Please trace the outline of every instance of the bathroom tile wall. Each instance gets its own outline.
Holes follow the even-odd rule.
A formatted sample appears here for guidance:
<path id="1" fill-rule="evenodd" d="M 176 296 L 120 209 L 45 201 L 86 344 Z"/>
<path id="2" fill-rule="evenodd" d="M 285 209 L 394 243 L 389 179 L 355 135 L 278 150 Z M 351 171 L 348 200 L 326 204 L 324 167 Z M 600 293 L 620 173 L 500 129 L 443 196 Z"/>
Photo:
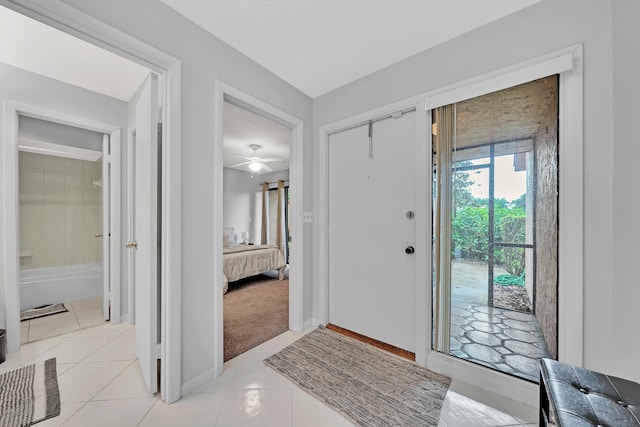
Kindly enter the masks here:
<path id="1" fill-rule="evenodd" d="M 94 235 L 102 231 L 102 190 L 100 185 L 93 184 L 101 180 L 101 159 L 95 162 L 24 152 L 19 152 L 20 263 L 22 270 L 99 262 L 102 258 L 102 241 Z"/>

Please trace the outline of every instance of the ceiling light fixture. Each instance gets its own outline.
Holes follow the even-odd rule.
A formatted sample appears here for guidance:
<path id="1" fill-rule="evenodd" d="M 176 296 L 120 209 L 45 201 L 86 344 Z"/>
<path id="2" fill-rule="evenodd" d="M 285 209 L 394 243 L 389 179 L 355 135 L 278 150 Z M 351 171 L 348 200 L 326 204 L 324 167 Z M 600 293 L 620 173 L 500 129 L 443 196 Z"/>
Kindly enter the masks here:
<path id="1" fill-rule="evenodd" d="M 251 171 L 257 172 L 261 170 L 261 165 L 262 164 L 258 163 L 253 162 L 255 163 L 250 163 L 248 166 Z"/>

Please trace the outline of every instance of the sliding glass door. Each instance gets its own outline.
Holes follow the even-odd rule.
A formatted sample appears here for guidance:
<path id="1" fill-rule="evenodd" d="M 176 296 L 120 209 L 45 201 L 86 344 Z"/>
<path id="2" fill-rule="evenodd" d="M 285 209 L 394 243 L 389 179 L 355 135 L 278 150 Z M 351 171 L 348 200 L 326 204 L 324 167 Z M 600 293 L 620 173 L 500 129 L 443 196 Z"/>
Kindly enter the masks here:
<path id="1" fill-rule="evenodd" d="M 558 77 L 550 77 L 433 110 L 433 222 L 434 244 L 433 253 L 434 337 L 432 345 L 435 350 L 532 381 L 537 381 L 539 357 L 557 357 L 557 333 L 558 143 Z"/>

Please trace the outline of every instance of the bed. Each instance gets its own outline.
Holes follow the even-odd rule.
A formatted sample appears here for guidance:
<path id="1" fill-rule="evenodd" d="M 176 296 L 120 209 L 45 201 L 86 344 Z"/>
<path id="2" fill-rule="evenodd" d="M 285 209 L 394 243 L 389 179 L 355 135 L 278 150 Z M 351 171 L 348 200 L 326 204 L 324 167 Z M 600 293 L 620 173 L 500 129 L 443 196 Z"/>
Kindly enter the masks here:
<path id="1" fill-rule="evenodd" d="M 278 270 L 278 279 L 283 281 L 286 264 L 283 254 L 276 245 L 246 245 L 242 244 L 238 245 L 231 244 L 223 248 L 223 263 L 224 283 L 223 292 L 226 293 L 228 288 L 228 283 L 274 270 Z"/>

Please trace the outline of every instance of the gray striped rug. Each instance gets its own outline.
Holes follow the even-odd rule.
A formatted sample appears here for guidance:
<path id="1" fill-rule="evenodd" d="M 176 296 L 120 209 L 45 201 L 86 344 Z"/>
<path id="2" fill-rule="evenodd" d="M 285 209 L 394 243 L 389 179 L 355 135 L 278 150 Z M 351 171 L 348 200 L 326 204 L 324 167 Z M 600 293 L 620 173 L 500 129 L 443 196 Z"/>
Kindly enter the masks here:
<path id="1" fill-rule="evenodd" d="M 320 327 L 269 358 L 265 359 L 266 364 L 289 379 L 305 391 L 320 400 L 357 425 L 370 427 L 383 426 L 437 426 L 440 412 L 449 384 L 450 379 L 405 360 L 340 334 Z"/>
<path id="2" fill-rule="evenodd" d="M 57 380 L 56 359 L 53 358 L 40 363 L 22 367 L 0 374 L 0 427 L 18 427 L 29 426 L 60 414 L 60 400 Z"/>

